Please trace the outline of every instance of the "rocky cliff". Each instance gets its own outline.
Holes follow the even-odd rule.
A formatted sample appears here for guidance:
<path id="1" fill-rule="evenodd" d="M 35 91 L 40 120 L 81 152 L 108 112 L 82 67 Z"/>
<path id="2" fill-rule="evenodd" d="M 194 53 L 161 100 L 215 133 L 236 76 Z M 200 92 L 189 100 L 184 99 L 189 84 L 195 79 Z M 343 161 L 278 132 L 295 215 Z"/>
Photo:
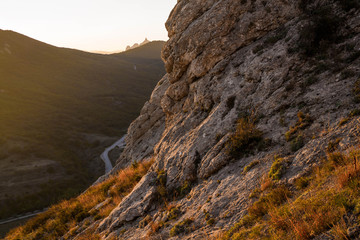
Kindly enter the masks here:
<path id="1" fill-rule="evenodd" d="M 323 151 L 329 139 L 341 136 L 344 147 L 351 144 L 358 132 L 356 119 L 339 129 L 334 129 L 339 120 L 357 107 L 352 102 L 351 90 L 359 73 L 359 59 L 349 59 L 360 47 L 359 42 L 360 18 L 356 11 L 345 13 L 336 3 L 330 4 L 334 13 L 340 15 L 346 28 L 341 25 L 341 41 L 328 44 L 332 46 L 320 51 L 321 57 L 304 56 L 301 49 L 295 49 L 303 37 L 308 38 L 302 29 L 310 22 L 298 1 L 241 1 L 237 0 L 209 1 L 178 1 L 166 24 L 170 39 L 161 53 L 166 65 L 167 73 L 155 89 L 150 100 L 143 108 L 140 116 L 129 128 L 127 146 L 118 163 L 118 169 L 133 161 L 140 161 L 148 157 L 154 157 L 156 161 L 152 170 L 161 169 L 166 170 L 166 190 L 173 191 L 188 181 L 192 183 L 191 198 L 178 199 L 172 202 L 185 212 L 178 221 L 193 216 L 197 225 L 204 227 L 200 219 L 204 209 L 217 219 L 216 227 L 205 227 L 208 234 L 217 229 L 229 226 L 242 216 L 249 203 L 248 196 L 271 166 L 273 154 L 287 156 L 289 164 L 285 180 L 290 181 L 303 173 L 318 161 L 317 155 Z M 127 199 L 121 203 L 99 227 L 100 231 L 106 233 L 132 228 L 125 237 L 137 239 L 148 231 L 137 227 L 137 221 L 149 214 L 156 220 L 164 217 L 153 201 L 156 197 L 155 189 L 149 186 L 155 181 L 156 173 L 150 172 L 147 177 Z M 260 115 L 257 126 L 271 142 L 268 148 L 243 157 L 232 158 L 227 154 L 225 144 L 234 130 L 238 116 L 252 111 Z M 304 131 L 305 146 L 292 153 L 284 135 L 290 126 L 295 124 L 299 110 L 308 114 L 314 120 Z M 241 174 L 245 166 L 254 160 L 259 160 L 261 164 L 248 174 Z M 197 238 L 203 229 L 191 233 L 188 238 Z M 349 44 L 353 49 L 345 51 Z M 330 128 L 330 133 L 322 133 Z"/>
<path id="2" fill-rule="evenodd" d="M 282 197 L 273 201 L 263 200 L 286 187 L 285 199 L 289 202 L 303 193 L 297 187 L 298 180 L 311 175 L 316 167 L 320 168 L 330 151 L 329 146 L 336 141 L 336 150 L 345 152 L 357 146 L 360 132 L 358 114 L 360 87 L 360 21 L 359 6 L 356 1 L 321 1 L 273 0 L 269 1 L 251 0 L 179 0 L 166 23 L 170 38 L 163 49 L 162 54 L 167 73 L 159 82 L 153 92 L 151 98 L 144 106 L 139 117 L 129 127 L 125 148 L 113 173 L 132 164 L 151 158 L 155 161 L 149 171 L 136 186 L 107 217 L 92 224 L 91 228 L 104 239 L 207 239 L 224 237 L 228 238 L 242 227 L 255 226 L 244 222 L 252 219 L 262 223 L 258 236 L 237 232 L 232 239 L 260 239 L 271 233 L 267 220 L 271 214 L 266 209 L 259 214 L 253 207 L 271 201 L 274 208 L 283 202 Z M 303 236 L 294 234 L 300 239 L 314 238 L 331 239 L 320 235 L 331 228 L 334 224 Z M 353 227 L 353 222 L 345 220 L 345 229 Z M 288 232 L 281 239 L 289 239 Z"/>
<path id="3" fill-rule="evenodd" d="M 156 159 L 152 169 L 135 189 L 98 227 L 98 231 L 104 236 L 120 235 L 126 239 L 139 239 L 146 236 L 150 227 L 138 228 L 139 221 L 149 215 L 154 223 L 166 220 L 166 211 L 161 210 L 154 184 L 158 175 L 155 171 L 164 170 L 166 178 L 166 190 L 168 195 L 185 185 L 192 187 L 186 197 L 173 196 L 167 200 L 181 210 L 181 217 L 160 229 L 158 234 L 167 239 L 171 228 L 185 219 L 192 218 L 195 229 L 177 238 L 186 239 L 204 239 L 204 233 L 209 236 L 221 229 L 227 229 L 242 217 L 252 201 L 248 197 L 271 167 L 275 155 L 280 155 L 287 159 L 286 173 L 280 180 L 290 184 L 320 162 L 321 156 L 325 156 L 324 150 L 330 139 L 341 138 L 340 146 L 344 149 L 355 144 L 359 133 L 359 119 L 353 118 L 346 124 L 338 126 L 338 121 L 357 107 L 352 90 L 359 76 L 360 26 L 359 12 L 356 8 L 344 9 L 340 2 L 328 2 L 320 1 L 312 4 L 293 0 L 251 1 L 228 0 L 214 1 L 190 1 L 182 0 L 177 3 L 166 24 L 170 39 L 163 49 L 162 56 L 166 66 L 167 73 L 154 89 L 151 99 L 144 106 L 139 117 L 129 128 L 126 148 L 118 162 L 117 170 L 133 162 L 149 158 Z M 245 154 L 231 155 L 227 147 L 238 119 L 249 114 L 256 115 L 256 126 L 263 134 L 265 146 Z M 301 119 L 299 112 L 309 117 L 309 123 L 302 128 L 297 147 L 297 140 L 287 141 L 284 134 Z M 208 226 L 204 220 L 204 212 L 209 213 L 216 222 Z M 254 161 L 258 164 L 246 174 L 242 174 L 245 166 Z"/>

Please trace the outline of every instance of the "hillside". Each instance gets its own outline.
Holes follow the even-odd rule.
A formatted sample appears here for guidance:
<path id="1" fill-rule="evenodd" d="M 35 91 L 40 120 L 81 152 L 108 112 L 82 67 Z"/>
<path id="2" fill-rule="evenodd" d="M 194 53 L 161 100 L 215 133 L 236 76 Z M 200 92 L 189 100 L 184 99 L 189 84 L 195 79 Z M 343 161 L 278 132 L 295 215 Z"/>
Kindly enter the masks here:
<path id="1" fill-rule="evenodd" d="M 24 237 L 31 239 L 61 238 L 66 239 L 174 239 L 234 239 L 360 239 L 360 169 L 360 5 L 359 1 L 255 0 L 219 0 L 195 1 L 179 0 L 166 23 L 170 39 L 161 51 L 167 72 L 153 90 L 149 101 L 145 103 L 137 119 L 133 121 L 127 131 L 126 146 L 112 172 L 104 176 L 79 197 L 58 204 L 8 235 L 8 240 Z"/>
<path id="2" fill-rule="evenodd" d="M 131 121 L 139 114 L 141 107 L 149 97 L 152 90 L 158 80 L 165 72 L 160 56 L 160 49 L 164 43 L 159 41 L 140 47 L 135 54 L 100 55 L 69 49 L 55 47 L 14 32 L 0 30 L 0 180 L 0 219 L 19 213 L 41 209 L 65 197 L 69 197 L 83 190 L 105 171 L 99 156 L 102 151 L 123 135 Z"/>

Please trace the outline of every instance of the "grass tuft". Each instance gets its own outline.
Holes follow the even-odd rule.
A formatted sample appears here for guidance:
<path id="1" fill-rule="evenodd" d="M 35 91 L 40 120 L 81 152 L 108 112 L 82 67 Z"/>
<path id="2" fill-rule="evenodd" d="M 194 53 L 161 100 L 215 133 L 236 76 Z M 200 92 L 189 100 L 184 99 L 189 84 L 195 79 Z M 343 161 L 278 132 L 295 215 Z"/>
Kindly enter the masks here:
<path id="1" fill-rule="evenodd" d="M 257 147 L 262 138 L 263 133 L 256 128 L 254 121 L 249 118 L 251 117 L 243 117 L 238 120 L 235 133 L 230 137 L 230 140 L 227 145 L 228 153 L 230 155 L 233 157 L 238 157 L 244 154 L 249 153 L 255 148 Z"/>

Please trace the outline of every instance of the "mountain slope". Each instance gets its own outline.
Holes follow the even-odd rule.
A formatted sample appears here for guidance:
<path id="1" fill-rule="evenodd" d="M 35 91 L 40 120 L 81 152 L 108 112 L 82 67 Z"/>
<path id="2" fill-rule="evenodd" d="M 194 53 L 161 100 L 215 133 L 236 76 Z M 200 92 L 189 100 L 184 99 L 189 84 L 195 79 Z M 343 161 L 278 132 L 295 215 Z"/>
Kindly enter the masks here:
<path id="1" fill-rule="evenodd" d="M 136 54 L 127 53 L 125 57 L 121 54 L 114 56 L 88 53 L 72 49 L 59 48 L 46 44 L 11 31 L 0 31 L 0 177 L 0 199 L 2 206 L 8 206 L 0 209 L 0 218 L 13 214 L 41 208 L 63 196 L 70 196 L 82 189 L 103 173 L 104 168 L 99 156 L 105 147 L 109 145 L 124 133 L 128 125 L 138 114 L 141 107 L 148 98 L 155 84 L 164 73 L 163 64 L 160 58 L 160 49 L 164 42 L 151 43 L 140 48 Z M 143 51 L 145 57 L 141 57 Z"/>
<path id="2" fill-rule="evenodd" d="M 360 11 L 359 1 L 284 1 L 280 0 L 260 1 L 217 0 L 199 1 L 179 0 L 166 23 L 170 38 L 163 48 L 162 54 L 167 72 L 154 89 L 150 99 L 143 107 L 139 117 L 131 123 L 126 140 L 127 144 L 112 173 L 103 177 L 89 191 L 96 200 L 83 211 L 89 214 L 78 219 L 64 213 L 52 219 L 50 211 L 8 235 L 7 239 L 25 236 L 42 238 L 59 237 L 66 239 L 297 239 L 358 239 L 360 235 L 359 227 L 360 177 L 358 165 L 360 137 Z M 154 162 L 143 177 L 121 177 L 124 172 L 137 172 L 140 165 Z M 66 219 L 62 233 L 51 230 L 62 218 Z M 107 190 L 106 194 L 93 193 L 96 188 Z M 85 195 L 80 195 L 71 204 L 83 201 Z M 125 186 L 134 186 L 128 195 Z"/>

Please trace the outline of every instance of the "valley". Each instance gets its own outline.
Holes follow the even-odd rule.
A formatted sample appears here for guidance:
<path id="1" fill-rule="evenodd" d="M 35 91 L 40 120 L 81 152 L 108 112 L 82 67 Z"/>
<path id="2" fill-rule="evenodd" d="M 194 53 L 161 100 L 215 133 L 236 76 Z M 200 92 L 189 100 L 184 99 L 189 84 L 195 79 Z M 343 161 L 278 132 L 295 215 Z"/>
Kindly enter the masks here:
<path id="1" fill-rule="evenodd" d="M 41 209 L 64 198 L 68 198 L 82 191 L 104 173 L 104 164 L 100 158 L 100 154 L 124 134 L 129 124 L 138 114 L 141 107 L 149 97 L 152 90 L 165 71 L 159 54 L 164 42 L 158 41 L 152 42 L 133 50 L 117 54 L 107 55 L 96 54 L 52 46 L 11 31 L 0 31 L 0 207 L 0 220 L 14 215 Z"/>

